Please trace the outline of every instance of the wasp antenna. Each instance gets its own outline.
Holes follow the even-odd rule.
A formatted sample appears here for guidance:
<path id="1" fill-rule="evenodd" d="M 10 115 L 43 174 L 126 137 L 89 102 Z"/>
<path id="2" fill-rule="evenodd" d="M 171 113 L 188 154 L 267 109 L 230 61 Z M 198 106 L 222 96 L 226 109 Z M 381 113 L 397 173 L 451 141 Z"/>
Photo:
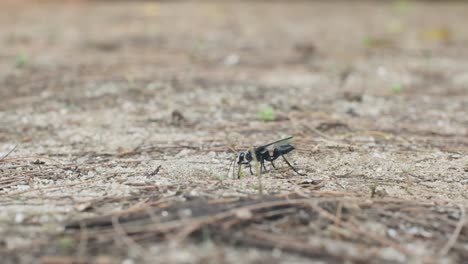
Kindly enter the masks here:
<path id="1" fill-rule="evenodd" d="M 230 173 L 232 167 L 232 175 L 233 175 L 232 177 L 234 178 L 234 169 L 235 165 L 236 157 L 235 157 L 230 164 L 228 168 L 227 176 L 229 177 L 229 173 Z"/>
<path id="2" fill-rule="evenodd" d="M 234 153 L 238 153 L 237 152 L 235 149 L 236 144 L 231 142 L 227 143 L 229 144 L 226 144 L 228 149 L 232 152 Z"/>
<path id="3" fill-rule="evenodd" d="M 230 164 L 228 171 L 228 175 L 229 177 L 229 172 L 232 166 L 233 170 L 233 179 L 235 176 L 234 168 L 235 166 L 235 162 L 238 155 L 237 151 L 232 147 L 230 146 L 228 146 L 228 149 L 235 154 L 235 156 L 233 160 Z"/>

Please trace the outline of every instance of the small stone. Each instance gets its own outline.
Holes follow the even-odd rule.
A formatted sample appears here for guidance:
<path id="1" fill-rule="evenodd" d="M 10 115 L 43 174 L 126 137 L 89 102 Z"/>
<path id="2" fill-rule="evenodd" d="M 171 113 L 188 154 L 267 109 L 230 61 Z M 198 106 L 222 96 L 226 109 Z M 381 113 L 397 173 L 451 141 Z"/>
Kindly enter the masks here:
<path id="1" fill-rule="evenodd" d="M 15 216 L 15 223 L 22 223 L 24 221 L 25 217 L 26 216 L 22 213 L 17 213 Z"/>
<path id="2" fill-rule="evenodd" d="M 252 212 L 250 210 L 244 209 L 240 209 L 236 211 L 235 214 L 237 218 L 245 220 L 250 219 L 252 216 Z"/>
<path id="3" fill-rule="evenodd" d="M 392 238 L 396 238 L 398 235 L 397 231 L 394 229 L 388 229 L 387 231 L 387 235 Z"/>
<path id="4" fill-rule="evenodd" d="M 91 209 L 92 206 L 91 203 L 81 203 L 74 206 L 74 207 L 76 210 L 81 212 Z"/>
<path id="5" fill-rule="evenodd" d="M 448 156 L 448 160 L 452 160 L 459 159 L 463 156 L 457 153 L 453 153 L 455 154 L 452 154 Z"/>
<path id="6" fill-rule="evenodd" d="M 240 57 L 236 54 L 233 54 L 226 56 L 224 59 L 223 63 L 228 66 L 232 66 L 238 64 L 240 60 Z"/>
<path id="7" fill-rule="evenodd" d="M 188 217 L 190 217 L 192 214 L 192 210 L 190 209 L 181 209 L 183 210 L 179 210 L 178 213 L 181 218 Z"/>

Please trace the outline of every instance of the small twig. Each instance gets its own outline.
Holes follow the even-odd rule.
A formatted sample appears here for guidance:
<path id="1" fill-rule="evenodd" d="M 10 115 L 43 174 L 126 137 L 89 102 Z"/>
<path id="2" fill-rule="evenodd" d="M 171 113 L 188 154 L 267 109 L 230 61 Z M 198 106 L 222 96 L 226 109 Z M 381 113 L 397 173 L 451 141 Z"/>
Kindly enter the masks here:
<path id="1" fill-rule="evenodd" d="M 86 255 L 88 240 L 89 234 L 88 236 L 88 231 L 86 225 L 82 222 L 80 222 L 80 240 L 78 246 L 77 254 L 78 259 L 84 259 Z"/>
<path id="2" fill-rule="evenodd" d="M 206 216 L 194 217 L 184 219 L 180 219 L 162 223 L 151 223 L 147 225 L 140 225 L 126 226 L 127 233 L 150 232 L 162 232 L 162 233 L 177 229 L 181 227 L 189 226 L 188 231 L 193 226 L 199 226 L 211 224 L 229 217 L 235 216 L 238 210 L 242 210 L 253 211 L 279 206 L 305 204 L 310 200 L 308 199 L 294 199 L 290 200 L 284 200 L 264 202 L 234 208 L 227 211 L 223 211 L 215 214 Z M 190 236 L 190 233 L 186 234 Z"/>
<path id="3" fill-rule="evenodd" d="M 0 161 L 2 161 L 7 157 L 16 149 L 18 145 L 15 145 L 11 150 L 2 157 L 1 156 Z"/>
<path id="4" fill-rule="evenodd" d="M 119 222 L 118 216 L 113 216 L 111 220 L 112 221 L 112 225 L 116 233 L 121 240 L 128 248 L 133 249 L 136 251 L 139 256 L 146 260 L 149 260 L 145 249 L 131 238 L 127 235 L 126 231 L 124 230 L 122 226 Z"/>
<path id="5" fill-rule="evenodd" d="M 447 242 L 437 255 L 440 257 L 442 257 L 446 255 L 455 244 L 459 236 L 462 229 L 466 223 L 466 213 L 465 209 L 462 205 L 458 204 L 458 206 L 460 210 L 461 216 L 460 214 L 460 219 L 454 231 L 451 236 Z"/>
<path id="6" fill-rule="evenodd" d="M 159 165 L 154 171 L 146 174 L 145 176 L 148 178 L 152 176 L 154 176 L 158 174 L 160 169 L 161 169 L 162 165 Z"/>
<path id="7" fill-rule="evenodd" d="M 330 213 L 321 207 L 317 204 L 312 202 L 307 203 L 320 214 L 329 220 L 335 223 L 339 223 L 339 225 L 349 230 L 350 231 L 355 232 L 361 235 L 367 236 L 367 237 L 384 245 L 391 247 L 404 255 L 414 257 L 414 255 L 412 252 L 395 242 L 379 235 L 371 233 L 367 230 L 362 229 L 359 225 L 352 223 L 345 222 L 341 222 L 341 220 L 337 219 L 336 216 Z"/>
<path id="8" fill-rule="evenodd" d="M 305 127 L 308 130 L 318 135 L 319 136 L 328 140 L 332 140 L 333 139 L 329 136 L 323 133 L 317 129 L 310 126 L 306 124 L 302 124 L 304 128 Z"/>
<path id="9" fill-rule="evenodd" d="M 375 260 L 376 256 L 372 250 L 368 250 L 359 254 L 352 254 L 353 249 L 358 252 L 359 248 L 350 243 L 346 244 L 342 242 L 337 243 L 333 241 L 326 239 L 304 241 L 292 236 L 276 234 L 254 229 L 247 229 L 245 233 L 247 236 L 239 239 L 251 245 L 274 248 L 278 248 L 287 252 L 291 252 L 323 260 L 330 258 L 341 260 L 342 261 L 329 261 L 332 263 L 345 263 L 349 262 L 364 263 L 371 259 Z M 254 238 L 253 242 L 251 238 Z"/>
<path id="10" fill-rule="evenodd" d="M 174 239 L 179 242 L 180 242 L 184 240 L 191 234 L 202 227 L 203 223 L 202 221 L 197 221 L 192 224 L 187 226 L 180 231 L 178 233 L 175 237 Z"/>
<path id="11" fill-rule="evenodd" d="M 65 184 L 59 185 L 49 186 L 41 188 L 31 189 L 23 191 L 20 191 L 12 193 L 0 194 L 0 198 L 13 197 L 23 194 L 28 193 L 39 191 L 41 192 L 45 190 L 50 190 L 62 188 L 75 186 L 79 185 L 83 185 L 89 183 L 96 182 L 102 180 L 106 180 L 116 176 L 119 173 L 113 173 L 113 174 L 103 177 L 101 177 L 97 179 L 93 179 L 76 183 Z"/>
<path id="12" fill-rule="evenodd" d="M 343 206 L 343 202 L 340 200 L 339 199 L 336 210 L 335 223 L 337 225 L 341 225 L 342 212 Z"/>

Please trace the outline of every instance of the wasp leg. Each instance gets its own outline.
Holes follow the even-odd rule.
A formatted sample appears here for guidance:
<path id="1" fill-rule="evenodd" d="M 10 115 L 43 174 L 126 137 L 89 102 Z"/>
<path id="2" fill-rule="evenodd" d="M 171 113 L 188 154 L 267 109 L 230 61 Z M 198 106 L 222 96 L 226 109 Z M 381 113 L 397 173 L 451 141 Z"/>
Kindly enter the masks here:
<path id="1" fill-rule="evenodd" d="M 273 161 L 271 161 L 271 164 L 274 169 L 277 169 L 276 166 L 275 166 Z"/>
<path id="2" fill-rule="evenodd" d="M 261 174 L 266 171 L 266 169 L 264 163 L 264 157 L 262 156 L 260 156 L 259 161 L 258 159 L 260 174 Z"/>
<path id="3" fill-rule="evenodd" d="M 248 165 L 251 175 L 253 175 L 252 167 L 250 163 Z"/>
<path id="4" fill-rule="evenodd" d="M 267 170 L 264 162 L 261 163 L 261 169 L 263 167 L 265 173 Z"/>
<path id="5" fill-rule="evenodd" d="M 299 175 L 301 176 L 305 176 L 305 174 L 302 174 L 298 172 L 296 168 L 294 168 L 284 156 L 285 155 L 281 155 L 284 160 L 288 165 L 291 169 Z"/>

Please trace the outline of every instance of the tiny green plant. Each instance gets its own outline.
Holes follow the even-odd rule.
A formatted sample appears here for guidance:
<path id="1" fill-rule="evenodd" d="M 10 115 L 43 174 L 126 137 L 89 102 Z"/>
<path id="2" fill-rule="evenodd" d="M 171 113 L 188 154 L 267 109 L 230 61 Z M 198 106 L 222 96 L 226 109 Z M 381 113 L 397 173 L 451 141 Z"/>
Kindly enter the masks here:
<path id="1" fill-rule="evenodd" d="M 367 47 L 371 47 L 373 44 L 374 43 L 373 38 L 372 38 L 369 36 L 365 36 L 362 40 L 362 44 Z"/>
<path id="2" fill-rule="evenodd" d="M 276 116 L 274 110 L 271 106 L 267 106 L 260 110 L 257 115 L 258 115 L 259 119 L 260 119 L 266 122 L 271 121 L 272 121 L 276 120 Z"/>
<path id="3" fill-rule="evenodd" d="M 390 47 L 394 45 L 393 40 L 387 37 L 382 37 L 368 36 L 364 36 L 362 40 L 362 44 L 367 48 L 381 48 Z"/>
<path id="4" fill-rule="evenodd" d="M 67 236 L 60 238 L 57 242 L 57 244 L 60 248 L 65 250 L 67 249 L 74 248 L 76 245 L 75 240 L 72 238 L 68 236 Z"/>
<path id="5" fill-rule="evenodd" d="M 205 245 L 208 245 L 212 243 L 211 235 L 211 231 L 209 227 L 207 226 L 203 226 L 201 230 L 202 240 Z"/>
<path id="6" fill-rule="evenodd" d="M 405 26 L 403 22 L 399 20 L 393 20 L 388 24 L 387 28 L 390 33 L 397 34 L 404 32 L 405 28 Z"/>
<path id="7" fill-rule="evenodd" d="M 17 68 L 18 68 L 22 67 L 27 64 L 28 59 L 26 54 L 24 53 L 20 53 L 16 55 L 15 64 Z"/>
<path id="8" fill-rule="evenodd" d="M 400 83 L 396 83 L 392 84 L 390 88 L 391 88 L 391 90 L 395 93 L 400 93 L 403 89 L 403 85 Z"/>
<path id="9" fill-rule="evenodd" d="M 398 12 L 402 13 L 406 13 L 411 10 L 411 6 L 408 0 L 394 0 L 393 3 L 393 8 Z"/>

